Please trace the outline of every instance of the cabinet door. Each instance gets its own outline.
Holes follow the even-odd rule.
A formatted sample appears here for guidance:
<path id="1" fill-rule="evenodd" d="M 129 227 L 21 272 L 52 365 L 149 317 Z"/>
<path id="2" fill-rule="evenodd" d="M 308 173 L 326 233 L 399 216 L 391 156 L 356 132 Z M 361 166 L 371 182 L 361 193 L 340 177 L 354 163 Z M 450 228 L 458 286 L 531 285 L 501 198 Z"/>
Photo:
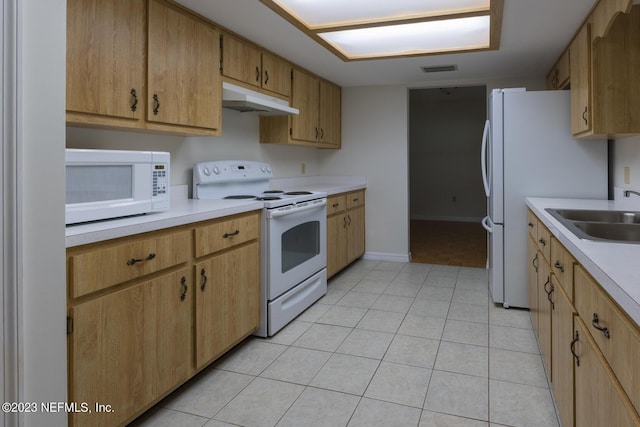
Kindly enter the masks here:
<path id="1" fill-rule="evenodd" d="M 151 281 L 151 285 L 148 293 L 145 297 L 145 307 L 156 311 L 154 321 L 149 326 L 155 329 L 156 350 L 154 353 L 156 369 L 154 371 L 156 387 L 155 395 L 161 395 L 187 380 L 194 373 L 193 358 L 193 330 L 192 326 L 194 289 L 191 268 L 187 268 Z"/>
<path id="2" fill-rule="evenodd" d="M 255 242 L 223 253 L 196 265 L 196 366 L 201 367 L 250 334 L 259 326 L 260 314 L 259 244 Z"/>
<path id="3" fill-rule="evenodd" d="M 545 261 L 538 256 L 537 245 L 531 236 L 527 240 L 528 279 L 528 298 L 530 314 L 533 326 L 537 334 L 539 334 L 538 311 L 538 272 L 540 263 Z"/>
<path id="4" fill-rule="evenodd" d="M 121 125 L 136 126 L 139 119 L 143 117 L 143 103 L 136 101 L 144 96 L 145 36 L 145 0 L 115 0 L 111 1 L 91 0 L 67 0 L 67 51 L 66 108 L 68 112 L 87 113 L 100 116 L 128 119 L 120 122 Z"/>
<path id="5" fill-rule="evenodd" d="M 112 405 L 114 412 L 96 414 L 86 413 L 73 413 L 72 418 L 73 425 L 82 426 L 111 426 L 120 424 L 154 399 L 154 380 L 155 373 L 153 359 L 155 352 L 155 334 L 149 332 L 146 328 L 148 317 L 155 315 L 146 310 L 145 301 L 145 291 L 149 286 L 149 282 L 143 283 L 72 307 L 69 314 L 73 319 L 73 331 L 69 338 L 69 401 L 87 402 L 92 409 L 96 402 Z"/>
<path id="6" fill-rule="evenodd" d="M 586 427 L 614 426 L 618 427 L 635 426 L 640 425 L 640 419 L 622 389 L 591 337 L 581 317 L 575 317 L 574 337 L 579 339 L 574 345 L 574 350 L 579 360 L 579 365 L 575 363 L 575 426 Z"/>
<path id="7" fill-rule="evenodd" d="M 552 312 L 552 355 L 553 371 L 552 382 L 554 395 L 556 399 L 559 415 L 563 426 L 574 426 L 574 384 L 573 357 L 570 350 L 570 344 L 573 338 L 573 319 L 575 312 L 569 298 L 561 286 L 556 286 L 554 293 L 554 306 Z"/>
<path id="8" fill-rule="evenodd" d="M 283 96 L 285 97 L 289 97 L 291 93 L 291 70 L 292 68 L 290 63 L 280 58 L 266 52 L 262 52 L 262 88 Z"/>
<path id="9" fill-rule="evenodd" d="M 347 218 L 345 214 L 337 214 L 327 218 L 327 276 L 330 277 L 342 269 L 347 263 L 347 238 L 346 234 L 347 224 Z"/>
<path id="10" fill-rule="evenodd" d="M 320 131 L 319 138 L 319 142 L 329 145 L 334 148 L 340 148 L 341 142 L 341 88 L 327 81 L 321 80 L 320 85 L 319 127 Z"/>
<path id="11" fill-rule="evenodd" d="M 261 70 L 261 54 L 259 49 L 236 38 L 225 33 L 222 37 L 223 42 L 222 45 L 223 59 L 222 74 L 227 77 L 243 82 L 256 87 L 260 87 L 262 71 Z"/>
<path id="12" fill-rule="evenodd" d="M 147 118 L 149 122 L 210 129 L 221 129 L 221 94 L 219 34 L 214 28 L 185 13 L 157 0 L 150 0 L 149 5 L 149 24 L 148 35 L 149 41 Z"/>
<path id="13" fill-rule="evenodd" d="M 347 211 L 347 263 L 350 263 L 364 254 L 365 250 L 365 209 L 363 205 Z"/>
<path id="14" fill-rule="evenodd" d="M 549 377 L 552 377 L 551 340 L 551 304 L 550 300 L 552 293 L 553 285 L 549 265 L 545 262 L 541 252 L 538 252 L 538 258 L 540 261 L 538 271 L 538 341 L 539 345 L 547 371 Z"/>
<path id="15" fill-rule="evenodd" d="M 291 136 L 294 139 L 313 142 L 317 141 L 319 134 L 318 122 L 319 92 L 319 79 L 316 77 L 294 68 L 293 74 L 291 106 L 299 109 L 299 115 L 291 116 L 292 127 Z"/>
<path id="16" fill-rule="evenodd" d="M 591 49 L 590 24 L 585 24 L 576 36 L 570 47 L 571 93 L 571 131 L 575 135 L 591 130 L 591 82 L 590 78 L 591 62 Z"/>

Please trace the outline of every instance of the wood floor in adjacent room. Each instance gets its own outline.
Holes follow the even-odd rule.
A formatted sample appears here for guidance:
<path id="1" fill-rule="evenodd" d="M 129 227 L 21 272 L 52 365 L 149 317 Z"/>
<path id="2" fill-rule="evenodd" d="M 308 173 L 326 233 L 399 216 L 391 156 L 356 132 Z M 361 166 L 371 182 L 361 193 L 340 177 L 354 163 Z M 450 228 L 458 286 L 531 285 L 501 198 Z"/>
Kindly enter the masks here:
<path id="1" fill-rule="evenodd" d="M 410 248 L 412 256 L 412 262 L 446 265 L 485 268 L 487 259 L 487 235 L 480 222 L 460 222 L 444 221 L 410 220 Z"/>

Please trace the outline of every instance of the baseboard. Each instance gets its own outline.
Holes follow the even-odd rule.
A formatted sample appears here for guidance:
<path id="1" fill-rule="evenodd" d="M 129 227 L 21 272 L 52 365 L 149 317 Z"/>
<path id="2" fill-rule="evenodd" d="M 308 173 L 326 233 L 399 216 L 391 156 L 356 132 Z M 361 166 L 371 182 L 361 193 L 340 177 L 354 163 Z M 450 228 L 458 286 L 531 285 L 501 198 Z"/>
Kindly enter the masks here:
<path id="1" fill-rule="evenodd" d="M 439 221 L 462 222 L 467 222 L 480 223 L 482 220 L 482 218 L 470 217 L 462 217 L 440 216 L 416 215 L 411 215 L 409 220 L 422 220 Z"/>
<path id="2" fill-rule="evenodd" d="M 409 254 L 401 254 L 383 253 L 367 252 L 363 255 L 363 259 L 368 260 L 386 261 L 397 262 L 409 262 L 410 260 Z"/>

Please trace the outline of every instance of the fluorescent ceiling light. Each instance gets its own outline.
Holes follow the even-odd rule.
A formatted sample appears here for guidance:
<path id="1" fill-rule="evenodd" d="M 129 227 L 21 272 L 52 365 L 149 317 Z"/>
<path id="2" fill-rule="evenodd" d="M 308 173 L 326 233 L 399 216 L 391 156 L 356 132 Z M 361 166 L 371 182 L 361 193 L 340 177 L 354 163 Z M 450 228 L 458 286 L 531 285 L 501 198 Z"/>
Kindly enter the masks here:
<path id="1" fill-rule="evenodd" d="M 503 0 L 385 0 L 379 1 L 359 0 L 259 0 L 344 60 L 357 60 L 390 57 L 450 53 L 463 51 L 496 50 L 499 45 Z"/>

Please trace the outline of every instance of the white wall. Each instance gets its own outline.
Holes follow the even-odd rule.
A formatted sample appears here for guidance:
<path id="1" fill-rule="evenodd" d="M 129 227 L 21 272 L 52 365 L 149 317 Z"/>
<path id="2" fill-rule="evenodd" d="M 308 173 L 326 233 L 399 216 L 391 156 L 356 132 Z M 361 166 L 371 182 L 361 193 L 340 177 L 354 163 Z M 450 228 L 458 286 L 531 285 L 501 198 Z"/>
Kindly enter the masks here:
<path id="1" fill-rule="evenodd" d="M 319 170 L 317 149 L 309 147 L 263 144 L 259 144 L 259 117 L 253 114 L 243 113 L 233 110 L 223 109 L 223 124 L 222 135 L 217 137 L 186 137 L 126 131 L 119 131 L 72 127 L 67 128 L 67 139 L 66 143 L 68 148 L 88 148 L 169 151 L 171 155 L 171 185 L 189 184 L 191 190 L 193 164 L 197 162 L 215 160 L 240 160 L 263 161 L 271 164 L 276 178 L 301 176 L 301 164 L 305 163 L 305 175 L 317 175 Z"/>
<path id="2" fill-rule="evenodd" d="M 19 322 L 21 366 L 20 379 L 20 401 L 25 402 L 64 402 L 66 398 L 66 313 L 64 205 L 65 84 L 66 0 L 51 0 L 45 1 L 25 0 L 20 3 L 22 34 L 22 121 L 19 138 L 20 183 L 22 192 L 21 216 L 19 225 L 22 235 L 20 259 L 22 263 L 19 281 Z M 66 413 L 50 414 L 40 412 L 24 415 L 22 426 L 66 426 L 67 417 Z"/>
<path id="3" fill-rule="evenodd" d="M 410 91 L 409 100 L 410 129 L 409 133 L 410 181 L 410 219 L 421 219 L 467 221 L 479 221 L 486 215 L 486 199 L 483 188 L 480 167 L 480 156 L 481 136 L 486 118 L 486 88 L 481 86 L 439 88 L 437 89 L 414 89 Z"/>
<path id="4" fill-rule="evenodd" d="M 635 191 L 640 191 L 640 136 L 635 136 L 616 140 L 614 144 L 614 186 Z M 625 167 L 629 167 L 629 185 L 624 182 L 624 171 Z M 630 197 L 640 200 L 637 196 L 633 195 Z"/>

